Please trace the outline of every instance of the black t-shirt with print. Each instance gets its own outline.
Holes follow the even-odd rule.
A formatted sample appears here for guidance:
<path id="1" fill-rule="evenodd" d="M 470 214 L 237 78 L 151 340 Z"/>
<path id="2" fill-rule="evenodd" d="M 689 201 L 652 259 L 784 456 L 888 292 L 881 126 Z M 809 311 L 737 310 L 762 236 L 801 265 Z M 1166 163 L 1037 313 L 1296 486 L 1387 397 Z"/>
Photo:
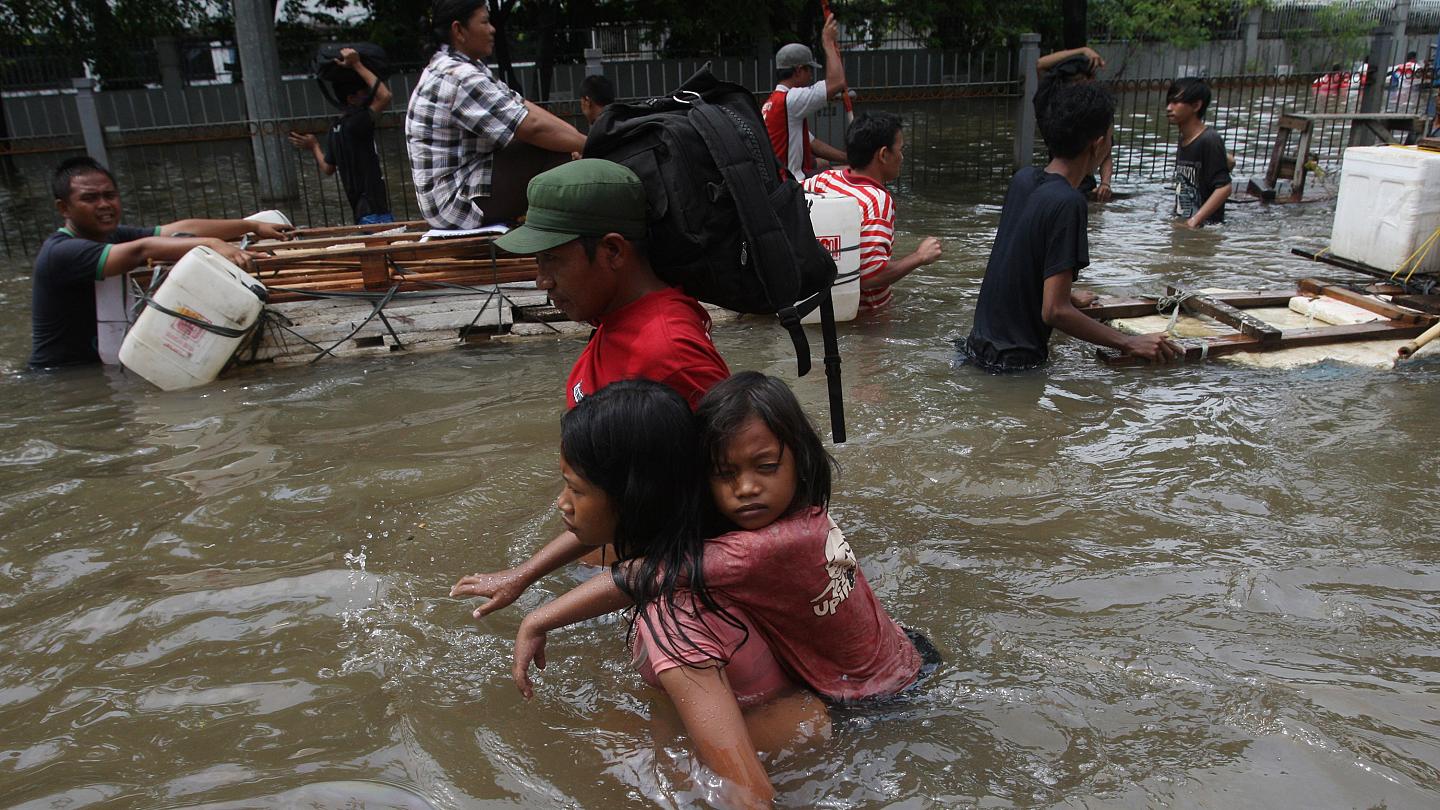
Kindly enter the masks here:
<path id="1" fill-rule="evenodd" d="M 1181 145 L 1177 148 L 1176 158 L 1174 215 L 1188 219 L 1194 215 L 1216 189 L 1232 183 L 1224 141 L 1212 127 L 1207 128 L 1189 143 Z M 1206 223 L 1224 223 L 1225 211 L 1223 205 L 1207 219 Z"/>

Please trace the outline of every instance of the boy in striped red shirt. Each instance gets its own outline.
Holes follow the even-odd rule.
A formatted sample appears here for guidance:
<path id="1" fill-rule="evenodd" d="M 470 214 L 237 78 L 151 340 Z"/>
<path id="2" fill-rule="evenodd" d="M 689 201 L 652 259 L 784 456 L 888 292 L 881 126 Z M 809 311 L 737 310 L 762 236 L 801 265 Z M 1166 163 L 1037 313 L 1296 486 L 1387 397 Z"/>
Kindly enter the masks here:
<path id="1" fill-rule="evenodd" d="M 846 150 L 849 168 L 830 170 L 807 179 L 803 184 L 806 191 L 814 193 L 841 194 L 856 199 L 861 209 L 860 262 L 862 311 L 876 310 L 888 304 L 892 297 L 890 286 L 916 269 L 940 260 L 942 252 L 941 242 L 933 236 L 924 237 L 916 250 L 903 258 L 892 259 L 894 228 L 894 202 L 885 184 L 898 178 L 903 157 L 904 139 L 901 120 L 897 115 L 881 112 L 859 115 L 847 131 Z"/>

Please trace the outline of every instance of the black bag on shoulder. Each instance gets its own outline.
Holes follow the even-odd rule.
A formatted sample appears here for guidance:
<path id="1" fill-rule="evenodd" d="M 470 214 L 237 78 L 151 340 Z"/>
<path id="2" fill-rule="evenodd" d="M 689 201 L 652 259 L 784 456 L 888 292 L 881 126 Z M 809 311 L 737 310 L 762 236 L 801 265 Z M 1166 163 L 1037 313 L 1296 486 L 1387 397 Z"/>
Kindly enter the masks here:
<path id="1" fill-rule="evenodd" d="M 649 255 L 659 277 L 700 300 L 743 313 L 776 315 L 793 340 L 800 377 L 811 369 L 810 348 L 800 319 L 817 307 L 821 309 L 833 437 L 837 443 L 845 441 L 839 357 L 830 291 L 838 270 L 829 252 L 816 241 L 804 193 L 798 183 L 781 173 L 753 94 L 742 86 L 716 79 L 706 65 L 671 95 L 641 102 L 609 104 L 591 128 L 584 149 L 584 157 L 609 159 L 635 171 L 646 189 L 649 212 Z"/>
<path id="2" fill-rule="evenodd" d="M 344 100 L 337 97 L 333 88 L 333 83 L 349 80 L 361 83 L 355 71 L 336 62 L 344 48 L 351 48 L 357 51 L 361 61 L 381 82 L 387 79 L 395 72 L 383 48 L 370 42 L 352 43 L 326 43 L 319 46 L 312 63 L 313 72 L 327 101 L 338 108 L 345 107 Z"/>

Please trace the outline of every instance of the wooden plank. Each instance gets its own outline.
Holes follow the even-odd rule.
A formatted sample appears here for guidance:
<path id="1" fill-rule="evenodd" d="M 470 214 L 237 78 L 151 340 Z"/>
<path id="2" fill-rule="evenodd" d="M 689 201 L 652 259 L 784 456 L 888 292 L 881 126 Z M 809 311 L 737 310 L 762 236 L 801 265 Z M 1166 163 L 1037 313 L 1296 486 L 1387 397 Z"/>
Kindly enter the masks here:
<path id="1" fill-rule="evenodd" d="M 1118 297 L 1102 297 L 1089 306 L 1077 310 L 1099 321 L 1142 317 L 1161 314 L 1157 309 L 1157 299 L 1145 297 L 1130 298 Z M 1293 290 L 1278 289 L 1276 290 L 1244 291 L 1229 293 L 1217 293 L 1208 295 L 1214 300 L 1240 309 L 1266 307 L 1285 307 L 1296 294 Z"/>
<path id="2" fill-rule="evenodd" d="M 1356 292 L 1344 287 L 1325 283 L 1313 278 L 1304 278 L 1297 283 L 1297 287 L 1303 292 L 1318 296 L 1329 297 L 1366 310 L 1386 318 L 1407 323 L 1428 322 L 1434 319 L 1426 315 L 1406 310 L 1387 302 Z"/>
<path id="3" fill-rule="evenodd" d="M 1236 307 L 1212 296 L 1200 295 L 1184 299 L 1182 305 L 1187 312 L 1208 316 L 1230 327 L 1267 345 L 1281 339 L 1280 329 L 1254 316 L 1245 313 Z M 1178 288 L 1167 286 L 1167 295 L 1174 296 L 1184 294 Z"/>
<path id="4" fill-rule="evenodd" d="M 1362 341 L 1403 339 L 1420 335 L 1428 327 L 1424 324 L 1399 323 L 1391 321 L 1380 321 L 1371 323 L 1329 326 L 1307 329 L 1285 330 L 1279 340 L 1266 344 L 1245 334 L 1226 335 L 1200 339 L 1172 339 L 1183 351 L 1183 356 L 1186 361 L 1241 352 L 1268 351 Z M 1143 359 L 1102 349 L 1096 353 L 1103 364 L 1115 366 L 1147 365 Z"/>

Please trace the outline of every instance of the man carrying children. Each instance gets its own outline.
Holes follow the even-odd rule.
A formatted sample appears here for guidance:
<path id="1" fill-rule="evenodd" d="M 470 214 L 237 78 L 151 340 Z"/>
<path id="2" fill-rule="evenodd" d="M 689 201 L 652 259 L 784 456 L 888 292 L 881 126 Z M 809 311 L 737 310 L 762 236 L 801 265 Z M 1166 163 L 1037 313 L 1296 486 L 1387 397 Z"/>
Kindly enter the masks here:
<path id="1" fill-rule="evenodd" d="M 941 258 L 942 245 L 934 236 L 924 237 L 916 250 L 903 258 L 892 259 L 894 228 L 894 202 L 885 185 L 898 178 L 904 151 L 904 138 L 901 118 L 891 113 L 860 114 L 848 130 L 846 146 L 849 168 L 828 170 L 805 180 L 803 185 L 807 192 L 845 195 L 859 203 L 861 214 L 860 246 L 861 308 L 868 312 L 886 306 L 892 298 L 890 286 L 920 267 L 934 263 Z"/>
<path id="2" fill-rule="evenodd" d="M 1193 229 L 1224 222 L 1226 202 L 1231 195 L 1232 183 L 1228 158 L 1223 140 L 1215 130 L 1205 124 L 1204 118 L 1211 99 L 1211 90 L 1201 78 L 1181 78 L 1172 82 L 1167 92 L 1166 114 L 1168 119 L 1178 127 L 1180 138 L 1176 156 L 1174 215 L 1181 218 L 1184 226 Z"/>
<path id="3" fill-rule="evenodd" d="M 1097 84 L 1087 82 L 1056 86 L 1038 123 L 1053 157 L 1045 168 L 1025 167 L 1015 173 L 1006 196 L 995 241 L 982 284 L 972 331 L 961 348 L 968 361 L 994 373 L 1039 367 L 1047 361 L 1051 330 L 1057 328 L 1069 335 L 1153 361 L 1166 362 L 1178 356 L 1178 349 L 1161 334 L 1129 336 L 1095 320 L 1076 309 L 1095 301 L 1094 293 L 1072 293 L 1072 283 L 1089 263 L 1086 198 L 1076 189 L 1084 177 L 1098 168 L 1108 150 L 1107 136 L 1113 120 L 1114 102 L 1108 92 Z"/>

